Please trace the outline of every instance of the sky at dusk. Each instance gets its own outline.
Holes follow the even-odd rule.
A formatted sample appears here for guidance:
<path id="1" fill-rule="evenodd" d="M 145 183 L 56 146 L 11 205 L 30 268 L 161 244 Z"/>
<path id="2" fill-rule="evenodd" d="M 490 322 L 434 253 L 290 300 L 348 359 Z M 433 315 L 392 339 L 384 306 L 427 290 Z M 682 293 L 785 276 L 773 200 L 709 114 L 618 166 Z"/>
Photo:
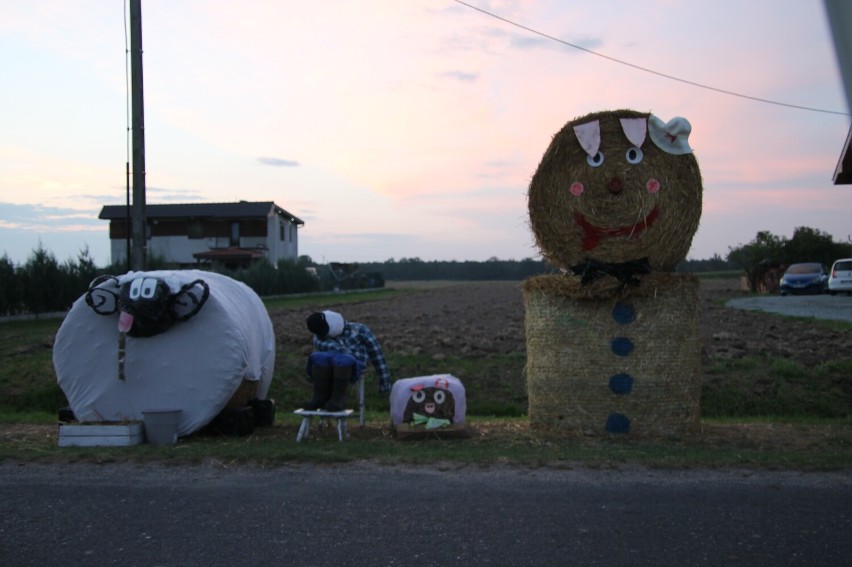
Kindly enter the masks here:
<path id="1" fill-rule="evenodd" d="M 319 262 L 356 262 L 419 257 L 424 260 L 538 259 L 527 213 L 527 185 L 553 135 L 568 121 L 594 111 L 627 108 L 654 113 L 664 120 L 683 115 L 693 124 L 690 141 L 704 178 L 704 210 L 688 258 L 705 259 L 751 241 L 761 229 L 789 238 L 800 225 L 818 229 L 846 242 L 852 234 L 852 186 L 835 186 L 831 179 L 851 124 L 823 4 L 820 0 L 540 0 L 409 0 L 326 0 L 319 2 L 280 0 L 142 0 L 147 204 L 270 200 L 306 222 L 299 232 L 299 252 Z M 40 243 L 63 263 L 87 247 L 99 267 L 110 263 L 107 222 L 96 218 L 103 204 L 125 204 L 125 164 L 130 160 L 126 4 L 121 0 L 0 0 L 0 253 L 20 265 Z"/>

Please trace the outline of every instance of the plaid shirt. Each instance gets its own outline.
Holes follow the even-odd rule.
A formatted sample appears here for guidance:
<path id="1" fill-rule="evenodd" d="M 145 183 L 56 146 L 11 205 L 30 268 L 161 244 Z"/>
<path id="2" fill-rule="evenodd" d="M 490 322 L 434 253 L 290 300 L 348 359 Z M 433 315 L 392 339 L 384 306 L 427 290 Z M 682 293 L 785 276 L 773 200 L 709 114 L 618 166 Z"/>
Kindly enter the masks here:
<path id="1" fill-rule="evenodd" d="M 372 363 L 378 375 L 380 392 L 388 392 L 390 388 L 390 371 L 380 345 L 369 328 L 363 324 L 346 322 L 340 335 L 320 340 L 314 335 L 313 342 L 315 350 L 327 352 L 340 352 L 352 355 L 357 361 L 359 377 L 365 369 L 368 361 Z"/>

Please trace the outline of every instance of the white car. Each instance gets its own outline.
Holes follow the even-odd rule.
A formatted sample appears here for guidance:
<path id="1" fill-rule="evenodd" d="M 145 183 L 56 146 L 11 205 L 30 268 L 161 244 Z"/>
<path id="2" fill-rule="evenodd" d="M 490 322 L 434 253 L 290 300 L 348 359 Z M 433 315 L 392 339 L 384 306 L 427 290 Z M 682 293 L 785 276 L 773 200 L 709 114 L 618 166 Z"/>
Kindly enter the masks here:
<path id="1" fill-rule="evenodd" d="M 828 283 L 829 294 L 834 295 L 839 292 L 844 292 L 848 294 L 852 294 L 852 258 L 836 260 L 832 266 L 829 276 Z"/>

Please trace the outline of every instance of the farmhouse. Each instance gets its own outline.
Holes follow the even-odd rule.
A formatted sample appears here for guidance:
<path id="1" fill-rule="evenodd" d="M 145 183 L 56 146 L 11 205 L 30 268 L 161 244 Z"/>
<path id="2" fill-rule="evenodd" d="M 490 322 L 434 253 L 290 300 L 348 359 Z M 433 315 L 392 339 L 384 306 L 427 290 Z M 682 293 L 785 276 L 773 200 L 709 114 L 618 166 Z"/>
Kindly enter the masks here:
<path id="1" fill-rule="evenodd" d="M 263 260 L 275 266 L 279 261 L 298 258 L 298 229 L 305 223 L 273 202 L 240 202 L 224 203 L 151 204 L 145 207 L 147 246 L 148 255 L 162 259 L 172 267 L 203 267 L 232 269 L 245 268 Z M 126 262 L 130 222 L 127 205 L 105 205 L 98 218 L 110 221 L 109 230 L 112 263 Z"/>

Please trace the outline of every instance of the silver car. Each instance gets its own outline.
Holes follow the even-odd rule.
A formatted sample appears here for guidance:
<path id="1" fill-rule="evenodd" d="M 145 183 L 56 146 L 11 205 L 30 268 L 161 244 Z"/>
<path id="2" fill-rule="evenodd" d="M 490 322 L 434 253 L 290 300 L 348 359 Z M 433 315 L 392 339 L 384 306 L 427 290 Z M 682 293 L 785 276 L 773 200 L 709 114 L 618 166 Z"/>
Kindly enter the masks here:
<path id="1" fill-rule="evenodd" d="M 844 292 L 848 294 L 852 294 L 852 258 L 836 260 L 832 266 L 829 276 L 828 283 L 829 294 L 834 295 L 839 292 Z"/>

